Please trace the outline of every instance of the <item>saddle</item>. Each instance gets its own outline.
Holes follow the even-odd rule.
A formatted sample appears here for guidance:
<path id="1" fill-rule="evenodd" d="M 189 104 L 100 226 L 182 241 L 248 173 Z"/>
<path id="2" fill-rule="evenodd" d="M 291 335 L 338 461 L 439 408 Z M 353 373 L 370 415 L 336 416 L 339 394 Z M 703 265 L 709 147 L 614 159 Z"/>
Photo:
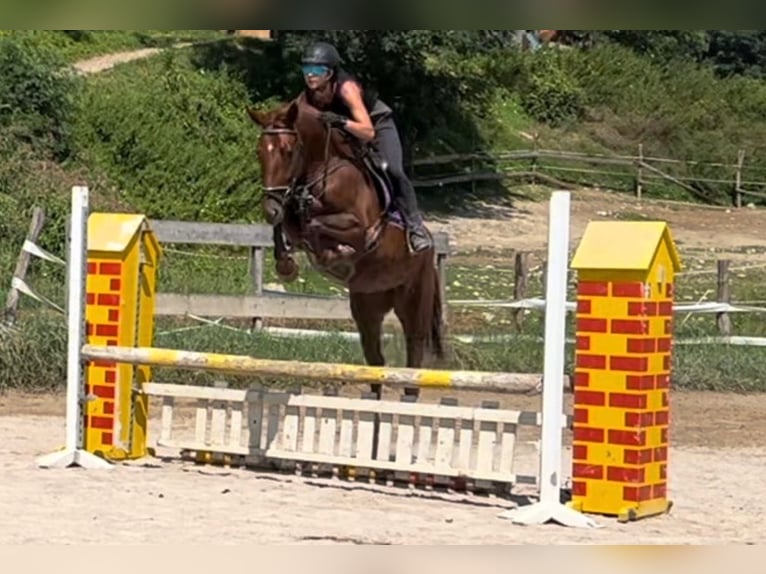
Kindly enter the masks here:
<path id="1" fill-rule="evenodd" d="M 370 144 L 362 144 L 359 147 L 357 156 L 368 173 L 371 177 L 378 196 L 383 212 L 389 216 L 393 214 L 394 208 L 393 197 L 394 185 L 387 171 L 387 163 L 375 147 Z"/>

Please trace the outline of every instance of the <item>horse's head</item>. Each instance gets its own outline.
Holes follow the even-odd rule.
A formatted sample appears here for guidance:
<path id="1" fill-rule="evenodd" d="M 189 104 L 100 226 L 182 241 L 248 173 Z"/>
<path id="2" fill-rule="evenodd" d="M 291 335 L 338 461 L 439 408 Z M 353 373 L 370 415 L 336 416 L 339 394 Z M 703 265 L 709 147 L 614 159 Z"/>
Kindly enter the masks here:
<path id="1" fill-rule="evenodd" d="M 284 216 L 283 200 L 295 175 L 295 168 L 299 150 L 298 134 L 295 125 L 299 109 L 294 102 L 278 109 L 267 112 L 260 112 L 251 108 L 247 110 L 251 119 L 262 128 L 257 147 L 257 153 L 264 188 L 263 209 L 267 222 L 272 225 L 280 224 Z"/>

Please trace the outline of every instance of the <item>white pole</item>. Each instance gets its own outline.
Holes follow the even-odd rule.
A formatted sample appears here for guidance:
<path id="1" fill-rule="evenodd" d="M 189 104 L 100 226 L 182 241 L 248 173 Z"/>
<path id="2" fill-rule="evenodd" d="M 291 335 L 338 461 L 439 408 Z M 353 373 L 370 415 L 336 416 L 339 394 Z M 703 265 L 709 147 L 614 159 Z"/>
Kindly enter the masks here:
<path id="1" fill-rule="evenodd" d="M 566 342 L 565 338 L 570 206 L 570 192 L 558 191 L 552 193 L 549 216 L 547 284 L 545 299 L 545 329 L 540 466 L 540 500 L 536 504 L 503 512 L 498 516 L 511 519 L 516 524 L 541 524 L 551 521 L 574 527 L 598 527 L 597 523 L 590 518 L 560 503 L 562 444 L 563 390 L 562 385 L 550 383 L 560 380 L 564 375 Z"/>
<path id="2" fill-rule="evenodd" d="M 110 463 L 84 450 L 83 407 L 84 390 L 81 351 L 84 342 L 86 273 L 87 259 L 87 223 L 89 208 L 88 187 L 74 187 L 72 191 L 69 258 L 68 265 L 68 300 L 67 309 L 68 331 L 66 408 L 66 441 L 64 450 L 46 455 L 38 459 L 38 466 L 45 468 L 63 468 L 76 465 L 86 468 L 112 468 Z"/>

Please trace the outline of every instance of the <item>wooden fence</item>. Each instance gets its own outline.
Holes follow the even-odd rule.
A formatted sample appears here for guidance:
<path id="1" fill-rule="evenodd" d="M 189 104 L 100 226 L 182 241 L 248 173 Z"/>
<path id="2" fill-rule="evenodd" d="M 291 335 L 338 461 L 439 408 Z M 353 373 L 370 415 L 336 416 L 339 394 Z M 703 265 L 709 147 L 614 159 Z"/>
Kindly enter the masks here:
<path id="1" fill-rule="evenodd" d="M 265 293 L 263 288 L 264 250 L 273 248 L 272 227 L 264 224 L 234 224 L 157 220 L 151 220 L 150 224 L 161 244 L 214 245 L 248 248 L 250 255 L 251 293 L 247 295 L 229 295 L 173 293 L 158 293 L 155 314 L 159 316 L 185 316 L 263 319 L 352 320 L 347 298 L 285 293 Z M 447 312 L 445 291 L 446 271 L 446 260 L 450 252 L 449 237 L 446 233 L 434 233 L 437 268 L 441 279 L 443 308 Z"/>
<path id="2" fill-rule="evenodd" d="M 735 161 L 731 163 L 706 162 L 646 156 L 643 152 L 643 145 L 638 145 L 638 155 L 606 154 L 592 154 L 559 150 L 531 149 L 494 153 L 453 154 L 416 159 L 411 163 L 414 170 L 442 165 L 467 164 L 471 166 L 458 173 L 446 173 L 413 177 L 415 187 L 431 187 L 462 183 L 475 183 L 481 181 L 500 181 L 515 178 L 522 178 L 549 183 L 557 187 L 572 188 L 572 182 L 582 186 L 584 176 L 626 180 L 630 179 L 636 197 L 641 198 L 645 187 L 661 182 L 670 183 L 683 189 L 697 199 L 707 202 L 715 202 L 717 198 L 712 196 L 705 190 L 705 186 L 724 186 L 729 190 L 733 206 L 742 207 L 745 196 L 766 200 L 766 181 L 745 178 L 745 173 L 765 171 L 763 167 L 745 165 L 745 152 L 740 150 Z M 693 170 L 714 171 L 718 176 L 688 176 Z"/>

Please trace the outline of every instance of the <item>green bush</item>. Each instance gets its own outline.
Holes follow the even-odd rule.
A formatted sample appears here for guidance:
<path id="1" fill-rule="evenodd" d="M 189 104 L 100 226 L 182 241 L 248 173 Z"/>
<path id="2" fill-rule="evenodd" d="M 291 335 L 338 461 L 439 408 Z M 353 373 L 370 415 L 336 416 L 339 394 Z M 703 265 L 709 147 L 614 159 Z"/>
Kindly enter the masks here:
<path id="1" fill-rule="evenodd" d="M 248 220 L 260 217 L 260 187 L 255 151 L 257 131 L 245 112 L 248 99 L 244 86 L 224 70 L 193 68 L 186 52 L 168 52 L 158 58 L 138 63 L 104 76 L 91 79 L 78 102 L 78 118 L 76 130 L 77 158 L 95 172 L 102 174 L 130 208 L 156 218 L 216 221 Z"/>
<path id="2" fill-rule="evenodd" d="M 567 60 L 561 52 L 554 50 L 543 50 L 524 60 L 524 75 L 518 89 L 523 108 L 534 120 L 556 126 L 566 122 L 578 121 L 582 116 L 585 108 L 585 91 L 574 76 L 566 67 Z"/>
<path id="3" fill-rule="evenodd" d="M 53 151 L 57 159 L 64 159 L 69 151 L 69 137 L 72 107 L 72 98 L 76 89 L 75 79 L 62 71 L 63 62 L 55 52 L 24 39 L 0 38 L 0 127 L 20 141 L 29 142 L 39 149 Z"/>
<path id="4" fill-rule="evenodd" d="M 2 253 L 3 267 L 9 266 L 18 254 L 34 207 L 44 207 L 46 214 L 46 225 L 40 242 L 46 247 L 55 249 L 64 244 L 64 220 L 68 210 L 66 200 L 67 186 L 71 184 L 62 166 L 71 156 L 74 101 L 81 86 L 77 79 L 62 70 L 63 63 L 56 51 L 35 42 L 29 37 L 6 37 L 0 37 L 0 159 L 0 235 L 3 239 Z"/>

